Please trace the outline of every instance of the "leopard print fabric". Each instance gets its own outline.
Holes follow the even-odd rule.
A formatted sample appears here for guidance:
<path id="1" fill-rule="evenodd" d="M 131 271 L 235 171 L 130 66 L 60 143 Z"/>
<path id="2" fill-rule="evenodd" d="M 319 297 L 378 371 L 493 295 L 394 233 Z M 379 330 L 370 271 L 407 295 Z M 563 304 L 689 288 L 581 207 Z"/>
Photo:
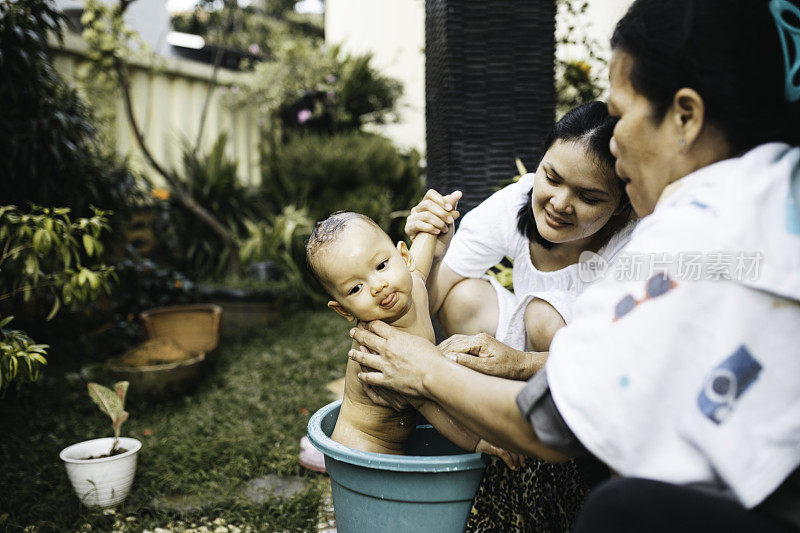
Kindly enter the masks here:
<path id="1" fill-rule="evenodd" d="M 564 532 L 568 531 L 588 490 L 574 461 L 558 464 L 547 463 L 538 459 L 528 458 L 525 467 L 517 471 L 510 470 L 501 459 L 492 455 L 478 490 L 467 522 L 466 531 L 470 533 L 501 532 L 505 533 L 522 532 Z"/>

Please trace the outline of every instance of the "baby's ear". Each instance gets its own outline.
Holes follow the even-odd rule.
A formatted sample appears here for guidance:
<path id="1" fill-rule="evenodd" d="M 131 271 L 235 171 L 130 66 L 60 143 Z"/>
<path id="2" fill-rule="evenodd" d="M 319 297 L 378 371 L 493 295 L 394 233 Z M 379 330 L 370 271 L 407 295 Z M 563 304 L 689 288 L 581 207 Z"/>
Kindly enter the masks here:
<path id="1" fill-rule="evenodd" d="M 341 304 L 336 301 L 332 300 L 328 302 L 327 306 L 331 309 L 349 321 L 354 321 L 355 317 L 341 306 Z"/>
<path id="2" fill-rule="evenodd" d="M 410 272 L 412 272 L 416 269 L 414 260 L 410 253 L 408 248 L 404 241 L 398 241 L 397 248 L 401 256 L 405 261 L 407 265 Z"/>

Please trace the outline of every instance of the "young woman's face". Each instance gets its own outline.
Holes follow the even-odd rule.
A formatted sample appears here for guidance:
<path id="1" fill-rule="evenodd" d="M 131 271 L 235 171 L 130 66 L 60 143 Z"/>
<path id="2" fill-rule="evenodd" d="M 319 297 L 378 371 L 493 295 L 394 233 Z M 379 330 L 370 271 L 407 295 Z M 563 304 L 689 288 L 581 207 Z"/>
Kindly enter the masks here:
<path id="1" fill-rule="evenodd" d="M 537 229 L 543 238 L 554 243 L 570 242 L 594 235 L 607 223 L 619 206 L 621 193 L 612 169 L 598 162 L 597 156 L 588 150 L 584 142 L 557 140 L 546 152 L 535 176 L 532 198 L 532 209 Z"/>
<path id="2" fill-rule="evenodd" d="M 641 218 L 652 212 L 664 188 L 678 177 L 676 173 L 676 148 L 680 146 L 679 139 L 668 120 L 655 121 L 649 100 L 633 88 L 630 79 L 633 57 L 622 50 L 614 50 L 610 64 L 610 92 L 608 104 L 610 114 L 619 117 L 610 144 L 611 151 L 616 159 L 616 172 L 626 185 L 626 190 L 636 214 Z"/>

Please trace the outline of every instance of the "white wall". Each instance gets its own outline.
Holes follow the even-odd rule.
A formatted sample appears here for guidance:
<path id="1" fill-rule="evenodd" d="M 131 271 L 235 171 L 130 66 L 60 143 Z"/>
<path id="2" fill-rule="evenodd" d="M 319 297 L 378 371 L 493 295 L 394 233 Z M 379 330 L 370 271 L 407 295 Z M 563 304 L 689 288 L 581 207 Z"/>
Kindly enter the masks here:
<path id="1" fill-rule="evenodd" d="M 610 49 L 609 42 L 617 21 L 624 15 L 633 0 L 589 0 L 587 12 L 576 20 L 565 18 L 563 8 L 559 13 L 557 20 L 557 35 L 561 36 L 566 33 L 566 28 L 570 25 L 575 25 L 578 35 L 584 34 L 597 43 L 599 47 L 594 51 L 606 60 L 610 59 Z M 573 59 L 585 59 L 585 53 L 578 47 L 559 45 L 556 51 L 557 57 L 564 60 Z M 604 79 L 608 71 L 603 71 Z"/>
<path id="2" fill-rule="evenodd" d="M 327 43 L 341 43 L 345 51 L 359 54 L 369 52 L 374 54 L 374 64 L 383 72 L 402 81 L 404 85 L 404 95 L 400 107 L 401 123 L 378 128 L 381 132 L 394 140 L 399 146 L 416 148 L 424 153 L 425 143 L 425 93 L 424 32 L 425 0 L 325 0 L 325 37 Z M 608 43 L 616 22 L 626 11 L 633 0 L 590 0 L 588 11 L 579 21 L 558 20 L 560 32 L 570 23 L 576 24 L 579 32 L 583 32 L 598 42 L 600 55 L 610 58 Z M 559 47 L 556 53 L 561 58 L 583 59 L 577 52 L 566 47 Z"/>
<path id="3" fill-rule="evenodd" d="M 327 43 L 342 45 L 343 51 L 354 54 L 374 53 L 373 65 L 384 74 L 400 80 L 403 84 L 403 95 L 398 107 L 400 122 L 374 128 L 390 138 L 403 149 L 415 148 L 424 154 L 425 148 L 425 87 L 424 32 L 425 10 L 424 0 L 325 0 L 325 38 Z"/>

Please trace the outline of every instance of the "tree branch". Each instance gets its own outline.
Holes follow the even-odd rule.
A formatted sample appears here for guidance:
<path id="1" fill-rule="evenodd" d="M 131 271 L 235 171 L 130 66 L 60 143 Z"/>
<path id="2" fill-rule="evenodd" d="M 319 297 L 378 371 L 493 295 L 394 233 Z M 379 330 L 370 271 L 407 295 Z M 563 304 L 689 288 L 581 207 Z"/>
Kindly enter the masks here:
<path id="1" fill-rule="evenodd" d="M 130 86 L 130 80 L 127 74 L 126 67 L 121 58 L 114 55 L 114 66 L 122 92 L 127 117 L 134 134 L 137 144 L 150 165 L 158 174 L 162 176 L 172 189 L 177 202 L 209 226 L 223 241 L 230 252 L 229 271 L 233 276 L 238 276 L 240 271 L 239 251 L 238 246 L 231 232 L 206 209 L 194 200 L 177 177 L 164 169 L 155 159 L 146 143 L 134 114 Z M 123 16 L 129 4 L 136 0 L 120 0 L 118 7 L 119 16 Z M 152 181 L 145 177 L 152 188 Z M 197 145 L 193 152 L 197 151 Z"/>

